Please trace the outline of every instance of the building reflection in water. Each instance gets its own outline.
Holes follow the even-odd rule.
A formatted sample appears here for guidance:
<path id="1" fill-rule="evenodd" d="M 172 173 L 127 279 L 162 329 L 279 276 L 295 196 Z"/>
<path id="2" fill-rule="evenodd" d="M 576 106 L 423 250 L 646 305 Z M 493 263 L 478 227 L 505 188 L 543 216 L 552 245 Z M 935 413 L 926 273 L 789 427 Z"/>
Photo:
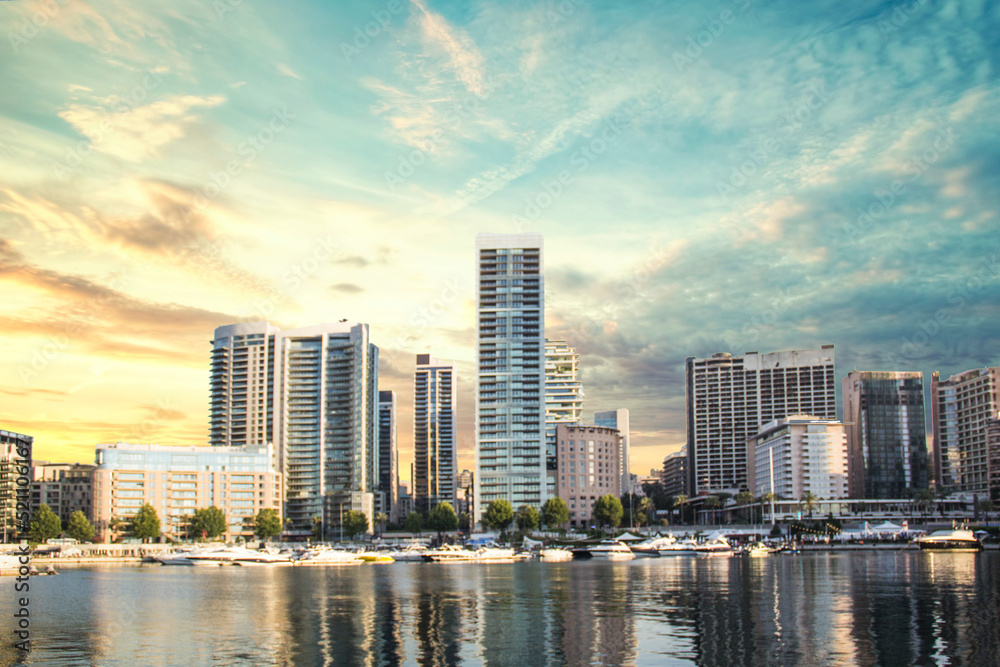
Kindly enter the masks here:
<path id="1" fill-rule="evenodd" d="M 401 564 L 336 568 L 135 568 L 95 569 L 32 582 L 32 663 L 103 664 L 126 662 L 137 656 L 150 663 L 397 665 L 629 665 L 852 664 L 1000 664 L 1000 559 L 997 554 L 930 554 L 910 550 L 884 553 L 827 553 L 770 556 L 762 559 L 674 557 L 617 563 L 594 562 L 451 565 Z M 0 650 L 0 663 L 11 656 Z"/>

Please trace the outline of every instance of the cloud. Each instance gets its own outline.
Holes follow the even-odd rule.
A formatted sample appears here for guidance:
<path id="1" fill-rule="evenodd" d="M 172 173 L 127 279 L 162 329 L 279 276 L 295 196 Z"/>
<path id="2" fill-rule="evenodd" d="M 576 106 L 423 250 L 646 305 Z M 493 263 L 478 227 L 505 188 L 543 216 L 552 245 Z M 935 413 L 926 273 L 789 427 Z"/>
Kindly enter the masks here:
<path id="1" fill-rule="evenodd" d="M 279 63 L 277 66 L 277 70 L 283 75 L 289 77 L 294 78 L 298 80 L 303 80 L 303 77 L 293 71 L 290 67 L 283 63 Z"/>
<path id="2" fill-rule="evenodd" d="M 361 293 L 365 291 L 361 286 L 351 283 L 338 283 L 330 287 L 331 291 L 346 294 L 354 294 Z"/>
<path id="3" fill-rule="evenodd" d="M 420 10 L 421 14 L 419 20 L 425 42 L 429 46 L 443 50 L 448 56 L 449 64 L 455 75 L 471 93 L 483 97 L 487 94 L 483 71 L 484 59 L 472 39 L 464 32 L 451 25 L 440 15 L 429 11 L 424 0 L 411 0 L 412 4 Z"/>
<path id="4" fill-rule="evenodd" d="M 129 162 L 137 163 L 149 158 L 159 156 L 162 148 L 185 136 L 192 125 L 199 121 L 199 116 L 191 110 L 218 106 L 227 100 L 224 96 L 171 95 L 162 100 L 139 106 L 133 106 L 128 99 L 115 98 L 104 100 L 102 104 L 90 104 L 72 103 L 58 115 L 82 135 L 90 139 L 93 149 Z"/>

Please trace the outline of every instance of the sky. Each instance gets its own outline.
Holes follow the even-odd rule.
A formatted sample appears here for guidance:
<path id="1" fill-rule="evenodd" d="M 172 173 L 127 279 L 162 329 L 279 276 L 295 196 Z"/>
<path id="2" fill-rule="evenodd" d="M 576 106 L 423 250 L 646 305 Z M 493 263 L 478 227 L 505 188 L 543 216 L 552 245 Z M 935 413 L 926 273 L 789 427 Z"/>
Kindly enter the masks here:
<path id="1" fill-rule="evenodd" d="M 459 444 L 462 467 L 472 467 L 476 232 L 540 232 L 545 238 L 546 333 L 579 349 L 587 420 L 596 410 L 631 409 L 632 471 L 643 476 L 684 443 L 684 358 L 836 345 L 837 370 L 916 370 L 947 375 L 1000 362 L 1000 267 L 997 263 L 1000 184 L 1000 4 L 984 2 L 595 2 L 406 1 L 328 2 L 12 0 L 0 8 L 0 428 L 33 435 L 37 460 L 92 462 L 96 444 L 120 441 L 199 446 L 207 443 L 210 342 L 215 326 L 263 318 L 284 329 L 346 319 L 367 323 L 381 352 L 380 385 L 398 392 L 402 479 L 412 458 L 412 374 L 418 352 L 458 362 Z"/>

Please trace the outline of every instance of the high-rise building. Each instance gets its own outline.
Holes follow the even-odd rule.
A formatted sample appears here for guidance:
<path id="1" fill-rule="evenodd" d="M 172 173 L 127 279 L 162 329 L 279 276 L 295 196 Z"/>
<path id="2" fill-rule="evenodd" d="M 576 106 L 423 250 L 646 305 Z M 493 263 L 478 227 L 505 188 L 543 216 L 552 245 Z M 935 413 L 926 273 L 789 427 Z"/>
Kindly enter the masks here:
<path id="1" fill-rule="evenodd" d="M 854 370 L 843 379 L 843 420 L 846 426 L 849 463 L 849 493 L 852 498 L 892 499 L 910 497 L 912 490 L 928 487 L 928 463 L 922 372 L 887 372 Z"/>
<path id="2" fill-rule="evenodd" d="M 989 487 L 989 471 L 986 430 L 987 421 L 995 418 L 1000 407 L 1000 367 L 988 367 L 962 372 L 941 382 L 938 371 L 932 374 L 931 389 L 931 407 L 934 473 L 937 487 L 948 492 L 987 494 Z"/>
<path id="3" fill-rule="evenodd" d="M 989 473 L 989 497 L 995 502 L 1000 501 L 1000 413 L 998 413 L 996 418 L 988 420 L 986 427 L 987 454 Z"/>
<path id="4" fill-rule="evenodd" d="M 28 531 L 28 512 L 18 508 L 19 503 L 26 507 L 30 501 L 30 469 L 32 453 L 33 437 L 0 429 L 0 526 L 3 542 L 11 541 L 15 535 L 25 535 Z"/>
<path id="5" fill-rule="evenodd" d="M 594 502 L 599 498 L 609 494 L 617 498 L 622 494 L 621 483 L 621 472 L 619 468 L 621 439 L 616 429 L 586 425 L 564 423 L 557 425 L 556 435 L 558 451 L 557 460 L 557 495 L 565 501 L 569 509 L 571 526 L 590 526 Z"/>
<path id="6" fill-rule="evenodd" d="M 688 478 L 686 470 L 687 466 L 687 457 L 686 446 L 668 455 L 664 460 L 660 479 L 664 492 L 667 496 L 674 497 L 687 494 L 687 486 Z"/>
<path id="7" fill-rule="evenodd" d="M 623 493 L 633 493 L 631 480 L 630 457 L 630 434 L 629 409 L 621 408 L 616 410 L 595 412 L 593 423 L 597 426 L 616 429 L 622 437 L 620 452 L 619 468 L 622 472 L 621 488 Z"/>
<path id="8" fill-rule="evenodd" d="M 377 488 L 382 497 L 380 511 L 386 513 L 392 522 L 398 522 L 398 490 L 399 486 L 397 430 L 396 417 L 397 412 L 396 395 L 394 391 L 388 391 L 380 390 L 378 408 L 378 483 Z"/>
<path id="9" fill-rule="evenodd" d="M 274 470 L 274 448 L 270 445 L 227 447 L 139 445 L 120 442 L 115 444 L 99 445 L 96 449 L 96 467 L 93 472 L 93 519 L 98 541 L 108 542 L 118 536 L 111 519 L 130 519 L 144 503 L 152 505 L 161 521 L 161 534 L 172 539 L 189 539 L 189 522 L 196 509 L 212 506 L 221 509 L 227 520 L 226 540 L 241 536 L 251 540 L 254 530 L 251 520 L 263 508 L 275 509 L 280 513 L 282 492 L 281 475 Z"/>
<path id="10" fill-rule="evenodd" d="M 840 421 L 819 419 L 806 415 L 795 415 L 782 419 L 774 420 L 763 426 L 760 432 L 750 438 L 750 454 L 754 463 L 754 474 L 749 492 L 756 497 L 772 491 L 782 499 L 799 499 L 809 492 L 821 499 L 840 499 L 848 497 L 848 470 L 846 436 L 843 425 Z"/>
<path id="11" fill-rule="evenodd" d="M 540 234 L 479 234 L 476 239 L 477 267 L 477 317 L 476 452 L 474 520 L 478 521 L 487 504 L 498 499 L 508 500 L 515 508 L 525 504 L 540 507 L 547 498 L 547 475 L 545 441 L 545 383 L 543 241 Z"/>
<path id="12" fill-rule="evenodd" d="M 433 358 L 428 354 L 417 354 L 414 378 L 414 451 L 413 494 L 415 506 L 418 511 L 428 511 L 441 502 L 447 502 L 454 507 L 455 503 L 457 464 L 456 434 L 456 375 L 454 363 L 446 363 Z"/>
<path id="13" fill-rule="evenodd" d="M 216 446 L 266 445 L 273 440 L 273 403 L 275 351 L 275 337 L 281 330 L 263 321 L 222 326 L 215 330 L 211 360 L 210 444 Z"/>
<path id="14" fill-rule="evenodd" d="M 824 345 L 818 350 L 792 351 L 769 353 L 749 352 L 739 358 L 727 353 L 718 353 L 707 359 L 687 358 L 686 363 L 686 401 L 687 421 L 688 493 L 693 496 L 719 491 L 733 493 L 748 489 L 752 468 L 747 461 L 747 441 L 763 424 L 795 414 L 808 414 L 824 419 L 836 419 L 836 383 L 834 373 L 834 345 Z"/>
<path id="15" fill-rule="evenodd" d="M 344 321 L 282 331 L 263 321 L 218 327 L 213 341 L 211 441 L 212 445 L 275 444 L 278 470 L 284 475 L 284 513 L 293 535 L 310 535 L 314 518 L 330 508 L 329 495 L 370 494 L 376 491 L 379 480 L 377 413 L 378 348 L 369 342 L 368 325 Z M 337 506 L 371 505 L 371 500 L 344 498 Z M 323 519 L 327 526 L 338 524 L 340 510 Z"/>

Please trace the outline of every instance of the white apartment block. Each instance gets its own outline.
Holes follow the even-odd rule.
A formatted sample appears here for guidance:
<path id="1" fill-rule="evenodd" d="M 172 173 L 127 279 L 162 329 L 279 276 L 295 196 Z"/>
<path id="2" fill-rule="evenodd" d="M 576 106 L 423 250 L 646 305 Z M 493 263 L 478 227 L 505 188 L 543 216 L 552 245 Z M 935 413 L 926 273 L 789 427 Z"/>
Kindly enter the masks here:
<path id="1" fill-rule="evenodd" d="M 834 373 L 834 345 L 822 345 L 820 350 L 790 351 L 761 354 L 753 351 L 738 357 L 723 352 L 706 359 L 688 358 L 686 362 L 686 405 L 687 413 L 688 493 L 693 496 L 720 491 L 735 493 L 748 488 L 754 470 L 747 458 L 747 441 L 765 423 L 797 414 L 809 414 L 824 419 L 836 419 L 836 383 Z"/>
<path id="2" fill-rule="evenodd" d="M 477 350 L 476 417 L 476 460 L 473 515 L 477 522 L 488 503 L 498 499 L 507 499 L 515 508 L 525 504 L 540 507 L 547 498 L 547 473 L 545 439 L 545 371 L 543 241 L 540 234 L 478 234 L 476 241 Z"/>
<path id="3" fill-rule="evenodd" d="M 795 415 L 787 418 L 774 420 L 765 425 L 748 443 L 750 459 L 754 462 L 754 474 L 749 491 L 757 497 L 772 491 L 781 499 L 800 499 L 809 492 L 821 500 L 848 498 L 848 463 L 845 427 L 840 421 L 821 419 L 806 415 Z"/>
<path id="4" fill-rule="evenodd" d="M 187 523 L 195 510 L 215 506 L 226 515 L 228 529 L 224 538 L 230 540 L 240 535 L 248 539 L 253 537 L 252 519 L 263 508 L 273 508 L 281 515 L 282 476 L 274 470 L 274 448 L 270 446 L 222 447 L 187 447 L 120 443 L 101 445 L 96 448 L 96 467 L 93 472 L 93 517 L 96 534 L 95 541 L 109 542 L 120 534 L 122 529 L 112 530 L 112 518 L 126 524 L 145 503 L 156 509 L 161 524 L 161 535 L 171 539 L 188 539 Z"/>

